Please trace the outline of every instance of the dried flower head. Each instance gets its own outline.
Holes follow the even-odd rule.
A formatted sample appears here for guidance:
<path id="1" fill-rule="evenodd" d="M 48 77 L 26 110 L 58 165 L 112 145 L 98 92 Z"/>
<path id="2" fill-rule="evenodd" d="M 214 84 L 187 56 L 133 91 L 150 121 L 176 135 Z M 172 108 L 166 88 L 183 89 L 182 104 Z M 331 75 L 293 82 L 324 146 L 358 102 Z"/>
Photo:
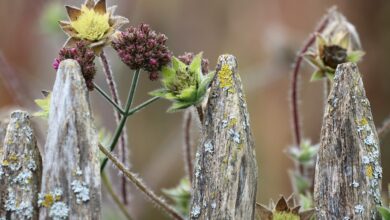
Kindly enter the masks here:
<path id="1" fill-rule="evenodd" d="M 115 5 L 107 9 L 106 4 L 106 0 L 99 0 L 95 5 L 94 0 L 86 0 L 86 2 L 82 5 L 80 9 L 72 6 L 66 6 L 67 11 L 70 21 L 60 21 L 59 23 L 62 29 L 69 37 L 64 47 L 74 47 L 76 42 L 81 40 L 86 41 L 89 46 L 94 50 L 96 54 L 100 53 L 102 48 L 110 42 L 112 34 L 124 24 L 129 22 L 126 18 L 119 16 L 114 16 L 113 14 L 116 7 Z"/>
<path id="2" fill-rule="evenodd" d="M 195 56 L 195 54 L 191 52 L 186 52 L 182 55 L 178 56 L 178 59 L 187 65 L 189 65 L 191 63 Z M 208 65 L 209 67 L 209 63 L 208 59 L 202 58 L 202 64 L 201 62 L 202 72 L 203 74 L 207 74 L 209 72 Z"/>
<path id="3" fill-rule="evenodd" d="M 205 76 L 202 72 L 201 63 L 202 57 L 202 53 L 195 56 L 191 63 L 187 65 L 174 56 L 172 62 L 172 67 L 163 66 L 162 71 L 162 80 L 163 88 L 155 91 L 151 92 L 151 95 L 164 98 L 173 101 L 173 104 L 168 111 L 172 112 L 192 106 L 192 105 L 197 106 L 201 103 L 206 95 L 207 90 L 210 84 L 214 77 L 214 72 L 209 73 Z"/>
<path id="4" fill-rule="evenodd" d="M 95 55 L 92 49 L 90 49 L 85 41 L 81 41 L 77 42 L 75 47 L 69 48 L 63 48 L 60 50 L 58 58 L 56 58 L 53 64 L 53 68 L 56 70 L 58 69 L 60 62 L 66 59 L 72 59 L 76 60 L 79 64 L 86 83 L 87 88 L 91 91 L 95 88 L 94 87 L 93 80 L 96 73 L 96 71 L 94 61 Z"/>
<path id="5" fill-rule="evenodd" d="M 129 27 L 126 31 L 117 33 L 113 39 L 112 44 L 113 47 L 117 52 L 122 61 L 132 69 L 142 69 L 150 73 L 150 79 L 153 80 L 157 79 L 158 73 L 164 65 L 168 64 L 171 60 L 172 54 L 166 45 L 167 38 L 164 34 L 158 33 L 151 29 L 149 25 L 145 24 L 142 24 L 137 27 Z"/>
<path id="6" fill-rule="evenodd" d="M 257 213 L 262 220 L 310 220 L 313 215 L 315 211 L 314 209 L 310 209 L 305 211 L 300 212 L 300 206 L 295 204 L 295 200 L 292 194 L 287 200 L 282 196 L 279 200 L 275 206 L 272 200 L 269 208 L 261 204 L 256 203 L 256 209 Z"/>
<path id="7" fill-rule="evenodd" d="M 327 77 L 331 80 L 333 80 L 334 74 L 338 64 L 349 62 L 353 62 L 355 63 L 360 61 L 364 54 L 361 48 L 360 40 L 355 28 L 351 23 L 347 21 L 345 17 L 334 9 L 329 12 L 329 19 L 328 24 L 324 31 L 316 36 L 316 45 L 309 51 L 305 55 L 306 60 L 317 69 L 312 76 L 312 81 L 321 79 Z"/>

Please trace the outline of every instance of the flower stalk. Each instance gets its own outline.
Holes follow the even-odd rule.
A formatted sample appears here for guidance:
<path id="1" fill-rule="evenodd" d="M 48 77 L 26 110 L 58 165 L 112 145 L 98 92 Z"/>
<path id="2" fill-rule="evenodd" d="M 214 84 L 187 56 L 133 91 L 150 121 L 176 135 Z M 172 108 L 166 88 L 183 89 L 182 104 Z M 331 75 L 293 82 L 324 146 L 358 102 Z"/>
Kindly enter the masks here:
<path id="1" fill-rule="evenodd" d="M 98 146 L 102 153 L 106 155 L 108 159 L 110 159 L 113 163 L 127 178 L 130 181 L 153 202 L 159 207 L 172 217 L 174 219 L 180 220 L 184 220 L 184 218 L 172 207 L 165 202 L 162 198 L 158 196 L 141 181 L 137 175 L 133 173 L 125 167 L 126 166 L 122 163 L 105 148 L 100 143 Z"/>

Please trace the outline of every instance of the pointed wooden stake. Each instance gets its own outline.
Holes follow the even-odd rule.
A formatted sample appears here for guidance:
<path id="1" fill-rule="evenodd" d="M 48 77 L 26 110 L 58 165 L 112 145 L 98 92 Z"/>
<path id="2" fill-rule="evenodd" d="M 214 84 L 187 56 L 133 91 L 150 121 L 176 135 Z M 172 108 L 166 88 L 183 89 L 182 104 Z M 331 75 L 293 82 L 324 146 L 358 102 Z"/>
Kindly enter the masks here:
<path id="1" fill-rule="evenodd" d="M 213 83 L 211 89 L 203 123 L 202 139 L 196 155 L 196 162 L 193 180 L 193 193 L 190 216 L 191 219 L 253 219 L 255 214 L 255 201 L 257 189 L 257 168 L 254 145 L 252 139 L 249 124 L 249 117 L 243 92 L 240 78 L 238 72 L 236 58 L 231 55 L 223 55 L 219 57 L 216 78 Z"/>
<path id="2" fill-rule="evenodd" d="M 38 193 L 40 188 L 42 165 L 40 153 L 36 141 L 33 130 L 30 124 L 30 117 L 28 113 L 23 111 L 14 111 L 11 115 L 4 140 L 4 145 L 3 152 L 0 159 L 0 190 L 1 194 L 0 205 L 0 218 L 15 220 L 22 219 L 30 219 L 37 220 L 39 212 L 37 203 Z M 3 135 L 2 126 L 0 121 L 0 131 Z"/>
<path id="3" fill-rule="evenodd" d="M 381 185 L 382 169 L 380 163 L 380 159 L 379 142 L 372 116 L 369 102 L 366 96 L 362 80 L 356 64 L 348 63 L 338 65 L 335 76 L 333 87 L 329 96 L 324 116 L 321 134 L 321 145 L 318 155 L 316 167 L 314 197 L 317 210 L 317 219 L 376 219 L 377 215 L 376 206 L 381 203 Z"/>
<path id="4" fill-rule="evenodd" d="M 96 132 L 93 123 L 88 97 L 88 92 L 79 66 L 77 62 L 73 60 L 66 60 L 61 63 L 57 73 L 57 77 L 53 89 L 50 107 L 48 133 L 43 157 L 44 161 L 42 188 L 39 200 L 40 208 L 40 219 L 100 219 L 101 205 L 101 182 L 99 166 L 99 152 Z"/>

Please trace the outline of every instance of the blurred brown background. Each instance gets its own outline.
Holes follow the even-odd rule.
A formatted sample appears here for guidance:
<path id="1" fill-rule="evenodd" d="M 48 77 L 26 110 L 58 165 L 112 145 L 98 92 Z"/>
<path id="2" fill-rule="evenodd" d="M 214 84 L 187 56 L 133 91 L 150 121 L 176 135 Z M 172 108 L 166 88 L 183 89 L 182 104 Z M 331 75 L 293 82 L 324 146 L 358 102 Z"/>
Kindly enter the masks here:
<path id="1" fill-rule="evenodd" d="M 275 199 L 281 194 L 288 194 L 292 192 L 287 171 L 294 167 L 283 151 L 293 142 L 290 127 L 289 89 L 292 63 L 296 52 L 330 6 L 336 5 L 358 29 L 364 49 L 367 53 L 359 67 L 364 76 L 367 94 L 371 102 L 374 118 L 378 128 L 390 112 L 390 61 L 390 1 L 382 0 L 371 1 L 361 0 L 316 1 L 308 0 L 295 1 L 281 0 L 199 0 L 195 1 L 183 0 L 110 0 L 109 5 L 115 4 L 119 5 L 117 13 L 130 19 L 130 25 L 137 25 L 142 22 L 149 23 L 154 29 L 167 35 L 169 48 L 178 56 L 186 51 L 198 52 L 203 50 L 213 69 L 219 54 L 231 53 L 237 56 L 247 98 L 260 171 L 258 201 L 266 202 L 271 198 Z M 7 89 L 13 83 L 8 81 L 0 81 L 0 107 L 4 107 L 17 105 L 17 99 L 24 100 L 22 106 L 32 111 L 37 110 L 32 101 L 41 97 L 40 92 L 43 88 L 50 90 L 54 81 L 55 72 L 51 65 L 66 37 L 57 26 L 55 20 L 66 18 L 62 5 L 67 4 L 79 6 L 82 0 L 53 1 L 45 0 L 0 0 L 0 51 L 14 70 L 13 78 L 19 78 L 23 86 L 18 89 L 19 96 Z M 166 114 L 165 111 L 170 103 L 166 101 L 160 101 L 130 119 L 128 123 L 132 169 L 143 177 L 146 183 L 160 195 L 160 189 L 175 186 L 184 174 L 181 148 L 183 143 L 182 120 L 182 113 Z M 322 83 L 308 83 L 312 68 L 305 64 L 301 72 L 300 96 L 304 136 L 314 142 L 318 141 L 322 117 Z M 132 188 L 130 207 L 131 213 L 138 219 L 167 219 L 158 211 L 139 193 Z M 92 104 L 97 122 L 113 132 L 115 127 L 113 123 L 112 108 L 94 91 L 92 95 Z M 123 98 L 127 92 L 131 78 L 131 71 L 119 61 L 118 57 L 111 48 L 106 48 Z M 148 97 L 147 92 L 159 87 L 159 82 L 150 82 L 145 73 L 140 82 L 136 102 L 141 102 Z M 390 182 L 390 161 L 386 159 L 389 154 L 390 134 L 382 143 L 382 156 L 384 171 L 384 184 Z M 115 207 L 107 197 L 104 212 L 105 219 L 123 219 Z M 103 74 L 99 69 L 96 82 L 101 85 L 105 85 Z M 113 178 L 118 177 L 117 172 L 112 169 Z M 96 65 L 100 64 L 97 58 Z"/>

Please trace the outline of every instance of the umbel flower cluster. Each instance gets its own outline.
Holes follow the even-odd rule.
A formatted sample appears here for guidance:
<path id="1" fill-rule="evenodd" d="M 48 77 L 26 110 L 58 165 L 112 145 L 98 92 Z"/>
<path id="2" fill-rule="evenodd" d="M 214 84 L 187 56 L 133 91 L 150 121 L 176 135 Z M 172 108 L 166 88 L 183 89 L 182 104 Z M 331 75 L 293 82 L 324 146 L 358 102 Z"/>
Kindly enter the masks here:
<path id="1" fill-rule="evenodd" d="M 76 47 L 70 48 L 64 48 L 60 50 L 58 58 L 56 58 L 53 64 L 53 68 L 57 70 L 60 62 L 66 59 L 72 59 L 76 60 L 79 64 L 81 68 L 81 71 L 85 80 L 87 88 L 91 91 L 95 88 L 94 87 L 93 80 L 96 73 L 96 70 L 94 62 L 95 56 L 94 51 L 88 47 L 86 42 L 84 41 L 80 41 L 76 43 Z"/>
<path id="2" fill-rule="evenodd" d="M 149 77 L 152 80 L 156 80 L 158 77 L 158 73 L 164 65 L 168 64 L 171 60 L 172 54 L 168 49 L 166 45 L 167 38 L 164 34 L 158 33 L 151 29 L 149 25 L 145 24 L 142 24 L 137 27 L 129 27 L 126 31 L 118 33 L 116 35 L 112 42 L 113 48 L 117 51 L 119 56 L 124 63 L 128 65 L 132 69 L 142 69 L 150 73 Z"/>

